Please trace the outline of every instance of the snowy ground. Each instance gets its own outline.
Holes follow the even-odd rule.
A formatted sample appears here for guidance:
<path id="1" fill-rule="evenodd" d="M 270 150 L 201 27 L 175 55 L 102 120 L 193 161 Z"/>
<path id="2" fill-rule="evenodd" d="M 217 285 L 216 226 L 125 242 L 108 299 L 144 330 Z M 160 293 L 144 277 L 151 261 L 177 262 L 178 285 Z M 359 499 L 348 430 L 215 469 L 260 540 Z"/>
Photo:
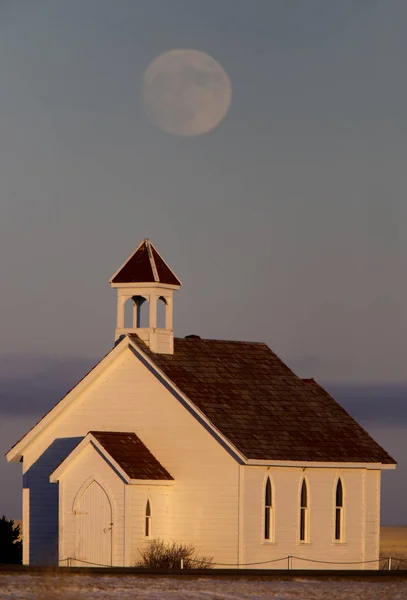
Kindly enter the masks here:
<path id="1" fill-rule="evenodd" d="M 339 581 L 310 580 L 300 579 L 289 581 L 200 578 L 194 579 L 155 577 L 88 575 L 67 574 L 63 576 L 26 574 L 0 574 L 0 600 L 7 600 L 111 600 L 226 600 L 369 600 L 373 599 L 388 600 L 407 600 L 407 580 L 373 581 L 364 581 L 354 582 L 345 580 Z"/>

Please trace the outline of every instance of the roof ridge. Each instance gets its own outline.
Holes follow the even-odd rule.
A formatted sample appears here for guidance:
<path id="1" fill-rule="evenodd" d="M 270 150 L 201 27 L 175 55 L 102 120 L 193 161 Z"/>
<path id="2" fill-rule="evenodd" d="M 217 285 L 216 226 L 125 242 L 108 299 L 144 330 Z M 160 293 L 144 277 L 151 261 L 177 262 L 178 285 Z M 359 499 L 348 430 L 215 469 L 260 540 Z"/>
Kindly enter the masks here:
<path id="1" fill-rule="evenodd" d="M 189 341 L 196 343 L 197 342 L 219 342 L 235 344 L 258 345 L 268 346 L 266 342 L 255 341 L 235 340 L 224 339 L 214 338 L 195 338 Z M 188 340 L 188 338 L 182 337 L 175 337 L 174 340 Z"/>
<path id="2" fill-rule="evenodd" d="M 155 282 L 160 282 L 160 279 L 158 273 L 157 267 L 155 261 L 155 259 L 153 254 L 151 241 L 147 238 L 146 237 L 145 242 L 145 243 L 149 259 L 154 279 Z"/>
<path id="3" fill-rule="evenodd" d="M 112 276 L 109 281 L 111 283 L 125 266 L 133 257 L 145 243 L 145 242 L 147 238 L 144 238 L 136 248 L 116 271 Z"/>
<path id="4" fill-rule="evenodd" d="M 87 432 L 89 433 L 87 434 L 107 434 L 112 435 L 110 434 L 123 435 L 138 435 L 133 431 L 121 431 L 101 430 L 91 430 Z"/>

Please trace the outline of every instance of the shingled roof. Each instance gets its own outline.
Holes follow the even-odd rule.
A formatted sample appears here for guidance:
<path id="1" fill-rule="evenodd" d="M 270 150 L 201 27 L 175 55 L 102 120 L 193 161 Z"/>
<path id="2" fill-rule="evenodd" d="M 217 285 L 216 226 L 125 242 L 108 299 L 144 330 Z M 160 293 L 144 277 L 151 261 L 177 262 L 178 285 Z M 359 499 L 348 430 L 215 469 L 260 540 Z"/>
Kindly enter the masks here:
<path id="1" fill-rule="evenodd" d="M 235 446 L 247 459 L 395 464 L 394 460 L 371 437 L 328 393 L 313 380 L 303 380 L 293 373 L 266 344 L 189 338 L 174 340 L 174 355 L 153 353 L 136 335 L 130 335 L 132 339 L 153 361 L 175 385 L 180 391 L 186 395 Z"/>
<path id="2" fill-rule="evenodd" d="M 100 444 L 105 448 L 108 453 L 120 466 L 131 479 L 150 480 L 173 480 L 173 478 L 168 472 L 151 453 L 134 432 L 119 432 L 91 431 L 90 434 L 95 437 Z"/>
<path id="3" fill-rule="evenodd" d="M 181 282 L 179 280 L 154 247 L 150 240 L 144 239 L 143 241 L 125 263 L 113 276 L 111 280 L 111 284 L 130 283 L 158 283 L 181 286 Z"/>

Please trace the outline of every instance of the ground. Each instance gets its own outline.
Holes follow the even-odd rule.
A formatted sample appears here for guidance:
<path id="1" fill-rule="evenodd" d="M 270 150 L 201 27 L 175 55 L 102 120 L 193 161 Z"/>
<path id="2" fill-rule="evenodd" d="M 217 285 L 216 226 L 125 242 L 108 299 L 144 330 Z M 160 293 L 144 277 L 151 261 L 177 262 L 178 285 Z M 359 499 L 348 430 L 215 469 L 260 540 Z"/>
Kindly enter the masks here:
<path id="1" fill-rule="evenodd" d="M 338 581 L 312 580 L 297 578 L 291 581 L 211 578 L 180 578 L 96 575 L 78 575 L 74 574 L 58 575 L 0 573 L 0 600 L 93 600 L 258 600 L 328 600 L 404 600 L 407 596 L 407 578 L 400 580 L 372 581 L 354 581 L 342 580 Z"/>

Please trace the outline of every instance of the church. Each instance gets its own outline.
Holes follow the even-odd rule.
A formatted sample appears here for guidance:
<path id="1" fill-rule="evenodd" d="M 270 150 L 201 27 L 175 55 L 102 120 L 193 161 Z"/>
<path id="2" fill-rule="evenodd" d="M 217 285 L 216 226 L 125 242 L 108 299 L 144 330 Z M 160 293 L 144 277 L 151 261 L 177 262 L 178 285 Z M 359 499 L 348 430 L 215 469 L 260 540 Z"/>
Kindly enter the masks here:
<path id="1" fill-rule="evenodd" d="M 213 557 L 214 567 L 288 568 L 378 568 L 380 525 L 380 485 L 382 469 L 395 469 L 395 460 L 313 379 L 300 379 L 265 343 L 202 339 L 195 335 L 174 339 L 173 322 L 173 296 L 182 283 L 147 238 L 109 280 L 117 294 L 115 343 L 106 356 L 7 453 L 8 461 L 23 463 L 23 563 L 33 565 L 89 566 L 134 566 L 151 540 L 176 541 L 193 545 L 201 556 Z"/>

